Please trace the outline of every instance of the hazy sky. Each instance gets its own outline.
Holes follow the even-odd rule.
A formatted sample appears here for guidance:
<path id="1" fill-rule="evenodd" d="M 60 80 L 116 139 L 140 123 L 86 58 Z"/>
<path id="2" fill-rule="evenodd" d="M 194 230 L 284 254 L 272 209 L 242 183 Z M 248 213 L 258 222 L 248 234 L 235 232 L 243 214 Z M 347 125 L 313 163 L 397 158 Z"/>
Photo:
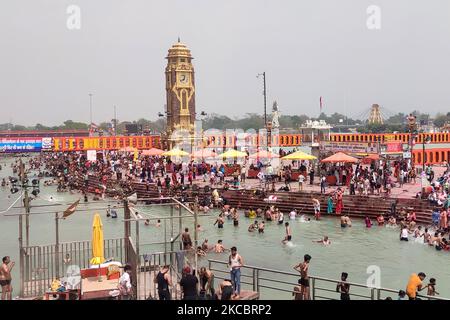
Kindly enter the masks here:
<path id="1" fill-rule="evenodd" d="M 54 125 L 66 120 L 89 121 L 89 92 L 94 93 L 94 123 L 113 118 L 113 105 L 117 106 L 119 120 L 133 120 L 141 117 L 155 119 L 158 112 L 163 110 L 165 101 L 164 72 L 167 50 L 179 37 L 190 48 L 195 59 L 197 110 L 241 117 L 246 112 L 263 113 L 262 79 L 257 79 L 255 74 L 265 71 L 267 75 L 268 108 L 276 99 L 283 114 L 305 114 L 316 116 L 319 112 L 319 97 L 323 96 L 325 113 L 338 112 L 356 117 L 376 102 L 393 113 L 416 109 L 433 114 L 450 111 L 450 1 L 444 0 L 220 0 L 2 0 L 0 6 L 0 124 L 9 121 L 29 125 L 40 123 Z M 65 12 L 70 4 L 81 8 L 81 30 L 69 30 L 66 25 L 69 15 Z M 366 23 L 369 15 L 366 11 L 371 4 L 381 8 L 381 30 L 369 30 Z"/>

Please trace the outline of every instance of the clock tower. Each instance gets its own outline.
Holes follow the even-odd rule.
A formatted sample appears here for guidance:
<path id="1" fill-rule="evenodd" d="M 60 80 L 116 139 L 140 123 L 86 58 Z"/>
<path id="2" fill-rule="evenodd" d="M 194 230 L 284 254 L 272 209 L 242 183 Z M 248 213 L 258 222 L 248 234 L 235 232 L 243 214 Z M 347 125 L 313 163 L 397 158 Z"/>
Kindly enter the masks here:
<path id="1" fill-rule="evenodd" d="M 174 44 L 168 51 L 167 60 L 167 65 L 165 70 L 166 80 L 166 96 L 167 102 L 166 106 L 167 118 L 167 134 L 170 137 L 174 131 L 179 130 L 187 131 L 192 134 L 194 132 L 195 114 L 195 86 L 194 69 L 192 63 L 192 57 L 189 49 L 178 39 L 178 43 Z"/>

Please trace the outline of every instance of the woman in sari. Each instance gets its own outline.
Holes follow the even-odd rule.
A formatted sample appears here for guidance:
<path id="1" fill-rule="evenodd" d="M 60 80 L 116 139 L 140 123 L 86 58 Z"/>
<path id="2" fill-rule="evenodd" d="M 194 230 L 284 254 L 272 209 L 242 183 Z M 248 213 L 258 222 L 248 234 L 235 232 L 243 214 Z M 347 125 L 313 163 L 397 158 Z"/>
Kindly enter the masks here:
<path id="1" fill-rule="evenodd" d="M 333 212 L 334 206 L 332 197 L 331 194 L 328 198 L 327 203 L 327 212 L 328 214 L 332 214 Z"/>
<path id="2" fill-rule="evenodd" d="M 340 188 L 339 187 L 336 196 L 336 214 L 339 215 L 341 214 L 344 207 L 343 204 L 343 196 L 342 192 Z"/>

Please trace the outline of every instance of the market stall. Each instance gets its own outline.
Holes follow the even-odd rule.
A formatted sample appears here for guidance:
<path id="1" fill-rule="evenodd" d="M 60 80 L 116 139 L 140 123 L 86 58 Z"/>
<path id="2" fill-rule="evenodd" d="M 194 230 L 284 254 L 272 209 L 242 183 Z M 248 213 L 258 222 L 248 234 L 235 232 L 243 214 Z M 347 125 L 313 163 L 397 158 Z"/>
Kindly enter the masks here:
<path id="1" fill-rule="evenodd" d="M 313 160 L 317 159 L 316 157 L 306 153 L 302 151 L 298 151 L 281 158 L 281 160 L 293 160 L 298 161 L 309 160 Z M 291 179 L 294 180 L 298 180 L 299 175 L 301 174 L 306 177 L 307 177 L 307 173 L 306 168 L 304 170 L 300 170 L 299 166 L 299 170 L 295 171 L 294 169 L 292 172 Z"/>
<path id="2" fill-rule="evenodd" d="M 357 163 L 359 160 L 357 158 L 350 156 L 342 152 L 339 152 L 335 154 L 322 160 L 321 159 L 321 163 L 333 163 L 338 164 Z M 333 186 L 337 184 L 337 179 L 335 175 L 331 174 L 327 174 L 326 179 L 328 185 Z"/>

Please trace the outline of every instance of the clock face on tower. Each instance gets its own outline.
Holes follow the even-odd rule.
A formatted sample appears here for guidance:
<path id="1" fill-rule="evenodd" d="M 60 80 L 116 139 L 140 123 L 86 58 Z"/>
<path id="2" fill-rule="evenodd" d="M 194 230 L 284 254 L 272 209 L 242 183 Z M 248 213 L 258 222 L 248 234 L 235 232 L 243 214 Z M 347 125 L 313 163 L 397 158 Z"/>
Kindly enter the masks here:
<path id="1" fill-rule="evenodd" d="M 182 84 L 188 84 L 189 82 L 189 74 L 188 74 L 183 73 L 179 75 L 179 82 Z"/>

